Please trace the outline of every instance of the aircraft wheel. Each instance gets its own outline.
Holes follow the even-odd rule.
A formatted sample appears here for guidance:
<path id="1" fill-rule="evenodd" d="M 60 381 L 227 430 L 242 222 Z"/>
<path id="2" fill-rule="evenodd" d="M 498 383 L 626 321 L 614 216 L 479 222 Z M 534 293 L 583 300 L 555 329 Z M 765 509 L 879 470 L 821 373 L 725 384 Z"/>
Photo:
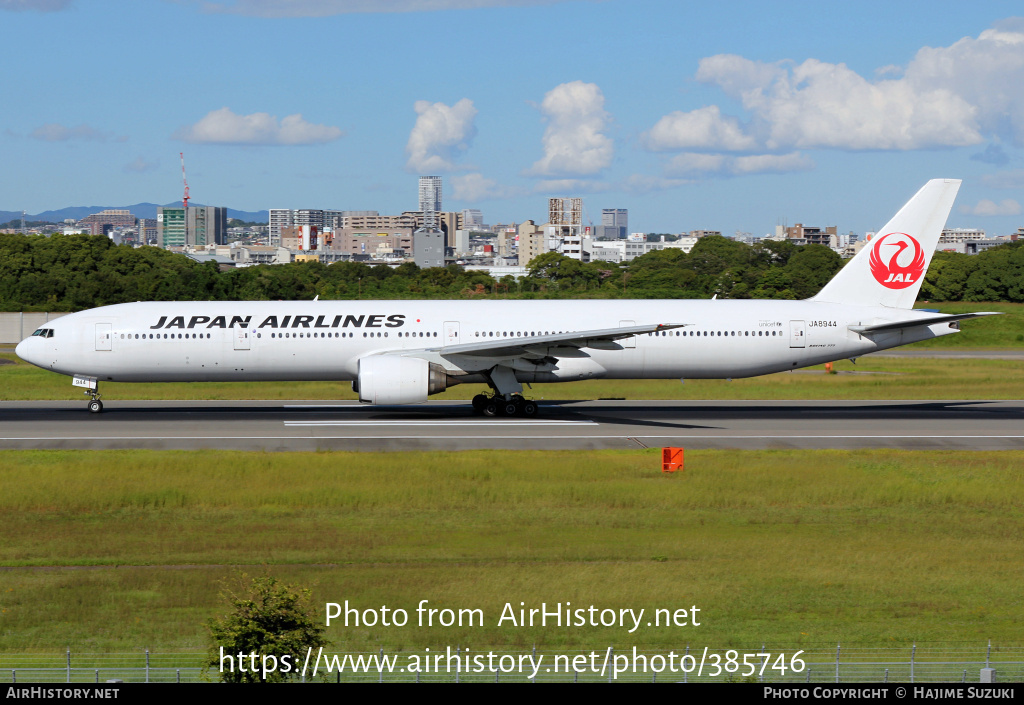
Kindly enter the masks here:
<path id="1" fill-rule="evenodd" d="M 89 402 L 87 407 L 90 413 L 100 413 L 103 409 L 103 405 L 101 401 L 93 399 Z"/>
<path id="2" fill-rule="evenodd" d="M 498 416 L 499 412 L 499 406 L 497 402 L 492 400 L 488 400 L 488 402 L 482 407 L 481 413 L 485 416 L 490 417 L 494 417 Z"/>
<path id="3" fill-rule="evenodd" d="M 472 402 L 472 406 L 475 413 L 478 414 L 482 413 L 484 408 L 488 404 L 489 399 L 486 395 L 482 394 L 478 394 L 473 397 Z"/>
<path id="4" fill-rule="evenodd" d="M 515 401 L 506 401 L 502 403 L 502 407 L 503 415 L 512 417 L 518 415 L 520 407 Z"/>
<path id="5" fill-rule="evenodd" d="M 537 417 L 539 409 L 537 404 L 533 401 L 525 400 L 521 407 L 522 416 L 529 418 Z"/>

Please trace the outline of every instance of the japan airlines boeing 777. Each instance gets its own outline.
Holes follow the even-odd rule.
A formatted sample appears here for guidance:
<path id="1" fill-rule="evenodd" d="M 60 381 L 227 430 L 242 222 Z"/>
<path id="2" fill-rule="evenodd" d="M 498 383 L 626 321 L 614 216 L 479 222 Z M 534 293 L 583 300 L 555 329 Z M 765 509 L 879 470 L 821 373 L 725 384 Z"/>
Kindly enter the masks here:
<path id="1" fill-rule="evenodd" d="M 99 382 L 350 380 L 361 402 L 373 404 L 417 404 L 457 383 L 485 382 L 494 394 L 476 396 L 473 409 L 486 415 L 536 415 L 537 405 L 522 396 L 523 383 L 547 383 L 599 378 L 741 378 L 801 368 L 958 332 L 959 321 L 991 313 L 945 315 L 912 308 L 961 181 L 937 179 L 928 182 L 816 296 L 804 301 L 746 300 L 344 301 L 143 302 L 105 306 L 68 315 L 47 324 L 17 346 L 17 355 L 32 364 L 73 377 L 73 385 L 85 388 L 91 412 L 101 412 Z"/>

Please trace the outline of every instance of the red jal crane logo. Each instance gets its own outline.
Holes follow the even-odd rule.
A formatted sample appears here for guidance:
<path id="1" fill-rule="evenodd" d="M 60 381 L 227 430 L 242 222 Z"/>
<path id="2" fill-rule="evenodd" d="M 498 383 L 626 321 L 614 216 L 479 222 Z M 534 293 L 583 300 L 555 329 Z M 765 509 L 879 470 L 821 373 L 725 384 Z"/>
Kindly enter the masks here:
<path id="1" fill-rule="evenodd" d="M 893 232 L 878 238 L 873 242 L 869 260 L 870 269 L 877 282 L 890 289 L 904 289 L 919 282 L 924 273 L 926 264 L 924 253 L 918 241 L 908 234 Z"/>

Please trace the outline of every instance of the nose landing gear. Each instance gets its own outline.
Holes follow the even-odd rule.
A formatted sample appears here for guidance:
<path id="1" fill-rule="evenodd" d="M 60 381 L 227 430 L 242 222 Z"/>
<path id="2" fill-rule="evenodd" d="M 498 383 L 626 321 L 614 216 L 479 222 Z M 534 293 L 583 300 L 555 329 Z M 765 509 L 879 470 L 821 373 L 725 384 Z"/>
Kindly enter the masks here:
<path id="1" fill-rule="evenodd" d="M 88 411 L 95 414 L 103 412 L 103 404 L 100 399 L 100 395 L 97 388 L 93 388 L 85 391 L 84 394 L 91 397 L 91 398 L 87 405 Z"/>

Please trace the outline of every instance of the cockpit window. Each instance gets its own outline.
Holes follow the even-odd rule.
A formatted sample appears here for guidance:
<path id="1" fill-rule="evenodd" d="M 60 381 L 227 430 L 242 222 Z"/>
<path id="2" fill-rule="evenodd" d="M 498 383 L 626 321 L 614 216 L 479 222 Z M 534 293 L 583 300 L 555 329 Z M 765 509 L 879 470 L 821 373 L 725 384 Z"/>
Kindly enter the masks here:
<path id="1" fill-rule="evenodd" d="M 42 329 L 38 329 L 33 332 L 32 336 L 43 336 L 45 331 L 45 329 L 40 328 Z"/>
<path id="2" fill-rule="evenodd" d="M 40 328 L 33 332 L 32 337 L 37 336 L 47 338 L 53 338 L 53 329 Z"/>

